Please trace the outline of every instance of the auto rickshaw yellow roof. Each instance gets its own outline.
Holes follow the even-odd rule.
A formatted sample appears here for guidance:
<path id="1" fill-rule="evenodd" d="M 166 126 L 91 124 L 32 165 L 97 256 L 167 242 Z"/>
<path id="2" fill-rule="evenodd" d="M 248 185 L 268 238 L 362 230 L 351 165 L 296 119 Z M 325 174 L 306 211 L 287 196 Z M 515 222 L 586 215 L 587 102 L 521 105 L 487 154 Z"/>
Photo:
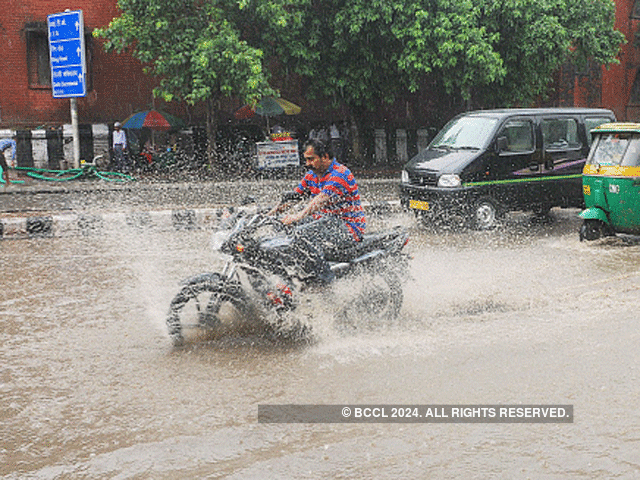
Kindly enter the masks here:
<path id="1" fill-rule="evenodd" d="M 614 123 L 608 123 L 602 124 L 595 128 L 591 130 L 591 133 L 640 133 L 640 123 L 633 123 L 629 122 L 625 123 L 621 122 Z"/>

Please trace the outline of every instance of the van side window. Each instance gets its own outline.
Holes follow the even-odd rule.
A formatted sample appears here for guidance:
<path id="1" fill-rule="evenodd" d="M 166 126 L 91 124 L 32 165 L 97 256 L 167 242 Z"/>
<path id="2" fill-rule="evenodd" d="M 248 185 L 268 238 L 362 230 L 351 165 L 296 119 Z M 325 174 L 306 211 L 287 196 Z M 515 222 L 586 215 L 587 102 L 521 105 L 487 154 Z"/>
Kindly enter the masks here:
<path id="1" fill-rule="evenodd" d="M 541 123 L 541 128 L 545 150 L 556 150 L 577 149 L 581 147 L 582 143 L 579 138 L 578 133 L 578 124 L 576 120 L 572 118 L 554 118 L 550 119 L 543 119 Z"/>
<path id="2" fill-rule="evenodd" d="M 530 152 L 534 150 L 533 122 L 525 119 L 513 119 L 506 122 L 498 137 L 501 147 L 501 153 L 517 153 Z"/>
<path id="3" fill-rule="evenodd" d="M 587 141 L 589 146 L 591 146 L 593 140 L 593 136 L 590 132 L 601 124 L 608 123 L 612 122 L 611 118 L 601 117 L 588 117 L 584 119 Z"/>

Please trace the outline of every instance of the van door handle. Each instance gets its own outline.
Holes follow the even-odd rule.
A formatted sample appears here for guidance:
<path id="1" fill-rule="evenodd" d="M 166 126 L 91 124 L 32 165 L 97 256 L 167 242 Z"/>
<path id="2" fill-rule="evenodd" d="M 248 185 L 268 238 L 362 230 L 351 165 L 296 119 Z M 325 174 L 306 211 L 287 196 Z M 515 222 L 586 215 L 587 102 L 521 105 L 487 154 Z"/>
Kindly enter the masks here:
<path id="1" fill-rule="evenodd" d="M 540 165 L 537 163 L 530 163 L 529 166 L 530 171 L 539 171 L 540 169 Z"/>

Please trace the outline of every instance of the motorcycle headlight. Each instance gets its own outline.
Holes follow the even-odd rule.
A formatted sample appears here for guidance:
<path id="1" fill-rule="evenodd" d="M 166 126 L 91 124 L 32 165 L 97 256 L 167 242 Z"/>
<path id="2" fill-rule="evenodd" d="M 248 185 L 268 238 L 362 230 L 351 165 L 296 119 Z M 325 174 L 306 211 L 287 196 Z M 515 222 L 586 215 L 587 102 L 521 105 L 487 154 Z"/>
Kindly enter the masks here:
<path id="1" fill-rule="evenodd" d="M 406 170 L 402 170 L 401 175 L 401 182 L 404 184 L 408 184 L 409 182 L 409 175 L 407 171 Z"/>
<path id="2" fill-rule="evenodd" d="M 211 238 L 211 245 L 212 249 L 217 251 L 221 249 L 224 243 L 229 239 L 230 233 L 228 230 L 224 230 L 220 231 L 214 232 Z"/>
<path id="3" fill-rule="evenodd" d="M 459 176 L 455 174 L 442 174 L 439 178 L 437 183 L 438 187 L 448 187 L 448 188 L 461 186 L 461 180 Z"/>

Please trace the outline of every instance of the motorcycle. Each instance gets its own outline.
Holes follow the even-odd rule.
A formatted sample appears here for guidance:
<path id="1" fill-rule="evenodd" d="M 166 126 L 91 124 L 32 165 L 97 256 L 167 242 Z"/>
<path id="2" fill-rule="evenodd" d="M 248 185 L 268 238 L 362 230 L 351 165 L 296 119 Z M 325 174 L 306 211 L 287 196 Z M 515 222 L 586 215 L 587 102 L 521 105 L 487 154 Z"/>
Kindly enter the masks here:
<path id="1" fill-rule="evenodd" d="M 184 345 L 187 330 L 202 333 L 223 332 L 230 329 L 257 328 L 260 333 L 288 339 L 310 339 L 312 328 L 295 313 L 306 296 L 318 294 L 296 277 L 296 273 L 287 259 L 290 252 L 292 230 L 275 217 L 259 212 L 250 212 L 241 210 L 230 216 L 213 236 L 212 247 L 224 257 L 225 263 L 219 272 L 202 273 L 182 281 L 180 290 L 171 302 L 166 322 L 170 338 L 175 346 Z M 336 279 L 319 293 L 321 295 L 331 295 L 331 285 L 339 285 L 340 280 L 348 280 L 348 301 L 335 310 L 334 323 L 342 327 L 353 327 L 354 320 L 360 317 L 373 324 L 393 321 L 398 316 L 403 300 L 402 280 L 407 278 L 408 256 L 402 250 L 408 242 L 408 232 L 399 226 L 389 231 L 367 234 L 349 250 L 325 256 Z M 334 305 L 333 299 L 326 299 L 325 304 Z M 362 288 L 353 288 L 356 283 Z"/>

